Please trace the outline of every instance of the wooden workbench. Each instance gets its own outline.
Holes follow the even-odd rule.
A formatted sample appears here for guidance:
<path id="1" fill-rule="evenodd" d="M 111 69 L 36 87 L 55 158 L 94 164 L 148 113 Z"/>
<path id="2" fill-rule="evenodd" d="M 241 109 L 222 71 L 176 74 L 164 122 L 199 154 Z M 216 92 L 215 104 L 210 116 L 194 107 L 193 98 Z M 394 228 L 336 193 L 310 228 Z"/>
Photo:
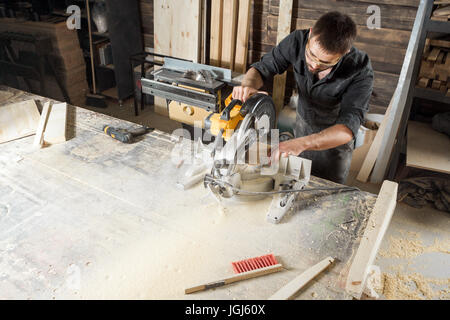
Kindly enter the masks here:
<path id="1" fill-rule="evenodd" d="M 295 210 L 276 225 L 266 222 L 265 217 L 271 198 L 246 204 L 230 203 L 222 209 L 202 185 L 186 191 L 178 190 L 175 185 L 185 166 L 177 167 L 171 159 L 176 140 L 171 135 L 155 130 L 133 144 L 123 144 L 105 135 L 101 130 L 104 124 L 125 128 L 134 124 L 70 105 L 68 123 L 70 141 L 37 150 L 32 149 L 33 136 L 0 145 L 0 299 L 219 299 L 266 299 L 308 267 L 329 256 L 340 260 L 301 291 L 297 299 L 351 299 L 344 289 L 348 271 L 376 199 L 375 195 L 364 192 L 348 192 L 332 194 L 322 191 L 300 195 Z M 232 275 L 231 262 L 262 255 L 272 252 L 287 269 L 281 272 L 190 295 L 184 295 L 184 288 Z M 43 102 L 48 99 L 0 86 L 0 92 L 11 92 L 8 101 L 0 101 L 0 105 L 30 99 Z M 313 177 L 310 186 L 336 186 L 331 182 Z"/>

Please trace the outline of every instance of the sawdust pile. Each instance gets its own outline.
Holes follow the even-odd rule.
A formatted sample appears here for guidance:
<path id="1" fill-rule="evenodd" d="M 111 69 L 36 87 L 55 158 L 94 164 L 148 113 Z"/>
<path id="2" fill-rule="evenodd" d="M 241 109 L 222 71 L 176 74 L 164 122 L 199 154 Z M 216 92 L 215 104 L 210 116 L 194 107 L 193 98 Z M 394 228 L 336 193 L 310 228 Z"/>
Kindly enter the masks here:
<path id="1" fill-rule="evenodd" d="M 381 292 L 378 292 L 390 300 L 428 300 L 437 298 L 446 300 L 450 299 L 450 293 L 449 289 L 450 283 L 450 279 L 435 279 L 427 278 L 417 273 L 406 274 L 399 272 L 395 274 L 383 273 L 382 278 L 383 287 Z M 441 286 L 446 285 L 447 289 L 433 290 L 433 285 L 437 285 Z"/>
<path id="2" fill-rule="evenodd" d="M 406 272 L 400 264 L 397 268 L 393 268 L 393 273 L 382 273 L 381 282 L 381 286 L 375 289 L 378 294 L 382 294 L 386 299 L 393 300 L 422 300 L 441 299 L 450 300 L 450 279 L 441 279 L 427 278 L 420 274 L 415 272 Z M 410 259 L 425 253 L 436 252 L 450 254 L 450 239 L 440 240 L 436 238 L 432 244 L 427 246 L 423 242 L 419 233 L 400 230 L 401 237 L 390 237 L 388 249 L 379 251 L 380 256 L 388 258 L 395 258 Z"/>
<path id="3" fill-rule="evenodd" d="M 390 258 L 411 258 L 429 252 L 439 252 L 443 253 L 450 254 L 450 239 L 447 239 L 440 241 L 436 238 L 433 244 L 429 246 L 425 246 L 420 238 L 420 234 L 413 232 L 410 231 L 402 233 L 406 236 L 399 238 L 390 236 L 389 240 L 390 244 L 388 250 L 380 250 L 379 253 L 380 256 Z"/>

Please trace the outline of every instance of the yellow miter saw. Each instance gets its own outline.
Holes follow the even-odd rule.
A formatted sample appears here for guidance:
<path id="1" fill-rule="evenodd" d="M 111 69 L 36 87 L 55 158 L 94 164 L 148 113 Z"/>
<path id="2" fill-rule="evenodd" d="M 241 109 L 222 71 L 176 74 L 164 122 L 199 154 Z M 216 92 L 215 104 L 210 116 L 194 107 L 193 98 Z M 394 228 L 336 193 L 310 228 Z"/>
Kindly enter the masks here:
<path id="1" fill-rule="evenodd" d="M 274 103 L 270 96 L 257 92 L 244 102 L 233 100 L 231 95 L 233 87 L 240 84 L 230 70 L 165 57 L 163 68 L 152 72 L 153 79 L 141 79 L 142 89 L 144 93 L 164 98 L 170 119 L 203 129 L 216 139 L 207 145 L 198 140 L 196 151 L 193 158 L 183 159 L 187 167 L 177 185 L 185 190 L 201 182 L 220 202 L 257 200 L 269 196 L 274 196 L 267 215 L 267 220 L 274 223 L 279 222 L 286 212 L 292 208 L 297 192 L 307 185 L 310 177 L 311 161 L 294 156 L 290 156 L 270 165 L 268 156 L 271 144 L 277 147 L 279 135 L 275 129 L 276 115 Z"/>

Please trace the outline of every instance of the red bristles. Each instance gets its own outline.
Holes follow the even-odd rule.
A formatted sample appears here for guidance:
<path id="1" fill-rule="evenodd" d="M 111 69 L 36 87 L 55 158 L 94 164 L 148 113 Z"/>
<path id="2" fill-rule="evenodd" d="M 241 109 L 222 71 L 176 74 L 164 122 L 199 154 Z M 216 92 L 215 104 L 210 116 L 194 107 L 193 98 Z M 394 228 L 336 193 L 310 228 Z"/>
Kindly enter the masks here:
<path id="1" fill-rule="evenodd" d="M 239 273 L 246 272 L 262 268 L 267 267 L 278 264 L 277 260 L 273 254 L 269 254 L 262 256 L 248 259 L 236 262 L 232 262 L 232 265 L 235 273 Z"/>

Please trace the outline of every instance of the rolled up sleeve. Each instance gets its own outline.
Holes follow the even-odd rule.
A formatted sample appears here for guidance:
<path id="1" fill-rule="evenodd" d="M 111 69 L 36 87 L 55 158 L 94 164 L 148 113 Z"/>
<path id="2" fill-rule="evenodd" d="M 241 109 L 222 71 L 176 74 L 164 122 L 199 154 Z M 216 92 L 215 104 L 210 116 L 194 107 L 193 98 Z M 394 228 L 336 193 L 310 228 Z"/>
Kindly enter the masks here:
<path id="1" fill-rule="evenodd" d="M 373 88 L 373 72 L 371 69 L 360 73 L 352 82 L 342 96 L 341 105 L 341 109 L 336 124 L 342 124 L 348 127 L 352 131 L 354 138 L 356 138 L 359 128 L 363 122 L 365 115 L 369 109 L 369 103 Z"/>
<path id="2" fill-rule="evenodd" d="M 276 74 L 281 74 L 285 72 L 288 68 L 295 60 L 295 49 L 297 48 L 298 40 L 296 36 L 297 32 L 295 31 L 286 37 L 275 47 L 269 52 L 264 55 L 261 60 L 257 62 L 252 64 L 251 66 L 258 70 L 262 77 L 264 82 L 265 81 Z"/>

